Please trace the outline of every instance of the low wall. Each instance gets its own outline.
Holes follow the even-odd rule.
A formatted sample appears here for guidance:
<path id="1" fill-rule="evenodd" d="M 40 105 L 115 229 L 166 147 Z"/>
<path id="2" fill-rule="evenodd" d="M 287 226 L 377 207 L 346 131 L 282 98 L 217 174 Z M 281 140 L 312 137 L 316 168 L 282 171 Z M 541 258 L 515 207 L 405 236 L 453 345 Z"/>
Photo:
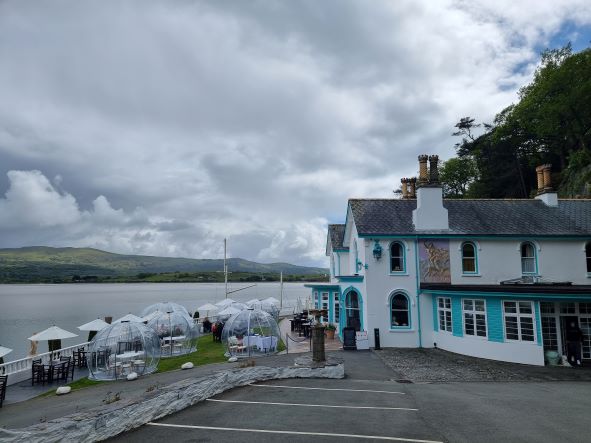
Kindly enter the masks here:
<path id="1" fill-rule="evenodd" d="M 0 429 L 0 442 L 86 442 L 101 441 L 141 426 L 147 423 L 177 412 L 199 402 L 233 388 L 247 385 L 256 382 L 275 379 L 298 378 L 344 378 L 344 364 L 339 364 L 320 368 L 298 367 L 256 367 L 223 371 L 204 377 L 184 380 L 167 386 L 132 400 L 122 400 L 86 411 L 21 429 Z"/>

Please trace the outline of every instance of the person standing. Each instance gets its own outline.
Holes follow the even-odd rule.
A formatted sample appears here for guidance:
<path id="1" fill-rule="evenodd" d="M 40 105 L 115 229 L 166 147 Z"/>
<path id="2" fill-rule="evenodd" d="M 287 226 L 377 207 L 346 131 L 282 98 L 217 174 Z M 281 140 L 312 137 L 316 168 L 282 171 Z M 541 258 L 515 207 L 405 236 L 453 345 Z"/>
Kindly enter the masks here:
<path id="1" fill-rule="evenodd" d="M 583 337 L 583 334 L 581 330 L 578 326 L 575 321 L 570 321 L 570 327 L 566 330 L 567 352 L 568 362 L 574 366 L 581 366 L 581 349 Z"/>

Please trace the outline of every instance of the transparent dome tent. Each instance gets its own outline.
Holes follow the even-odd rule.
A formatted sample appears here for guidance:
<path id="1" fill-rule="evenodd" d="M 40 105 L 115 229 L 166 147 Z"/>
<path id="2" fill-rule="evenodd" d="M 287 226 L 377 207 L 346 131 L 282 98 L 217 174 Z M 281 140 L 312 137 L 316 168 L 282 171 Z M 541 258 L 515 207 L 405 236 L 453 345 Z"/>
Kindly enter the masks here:
<path id="1" fill-rule="evenodd" d="M 270 314 L 275 320 L 275 321 L 279 321 L 279 315 L 280 311 L 278 307 L 274 303 L 262 300 L 262 301 L 251 302 L 249 306 L 250 307 L 255 309 L 264 311 Z"/>
<path id="2" fill-rule="evenodd" d="M 185 314 L 188 318 L 192 318 L 187 309 L 183 306 L 177 303 L 171 302 L 160 302 L 151 305 L 145 308 L 141 313 L 141 317 L 146 317 L 155 312 L 155 311 L 166 312 L 179 312 Z"/>
<path id="3" fill-rule="evenodd" d="M 171 311 L 167 312 L 157 311 L 147 323 L 148 328 L 154 331 L 158 338 L 162 357 L 166 357 L 182 355 L 190 353 L 196 350 L 198 335 L 198 330 L 195 326 L 193 320 L 180 311 Z"/>
<path id="4" fill-rule="evenodd" d="M 250 308 L 233 315 L 224 326 L 222 333 L 222 340 L 226 347 L 228 354 L 233 357 L 254 357 L 272 354 L 277 352 L 280 339 L 280 331 L 276 321 L 270 314 L 264 311 Z"/>
<path id="5" fill-rule="evenodd" d="M 160 342 L 155 332 L 142 323 L 124 321 L 110 325 L 97 333 L 89 345 L 88 356 L 89 379 L 106 381 L 126 378 L 130 373 L 135 372 L 140 376 L 152 373 L 156 370 L 160 357 Z"/>

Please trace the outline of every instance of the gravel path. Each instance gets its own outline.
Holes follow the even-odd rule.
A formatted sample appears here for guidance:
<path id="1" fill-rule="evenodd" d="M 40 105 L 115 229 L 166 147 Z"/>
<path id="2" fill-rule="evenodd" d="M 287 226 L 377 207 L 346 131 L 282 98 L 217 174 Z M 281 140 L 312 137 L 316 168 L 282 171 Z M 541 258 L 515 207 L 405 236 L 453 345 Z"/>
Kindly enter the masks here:
<path id="1" fill-rule="evenodd" d="M 545 367 L 508 363 L 470 357 L 437 349 L 388 348 L 373 352 L 388 366 L 394 371 L 396 380 L 415 382 L 505 381 L 530 381 L 534 382 L 547 381 L 591 381 L 591 368 Z"/>

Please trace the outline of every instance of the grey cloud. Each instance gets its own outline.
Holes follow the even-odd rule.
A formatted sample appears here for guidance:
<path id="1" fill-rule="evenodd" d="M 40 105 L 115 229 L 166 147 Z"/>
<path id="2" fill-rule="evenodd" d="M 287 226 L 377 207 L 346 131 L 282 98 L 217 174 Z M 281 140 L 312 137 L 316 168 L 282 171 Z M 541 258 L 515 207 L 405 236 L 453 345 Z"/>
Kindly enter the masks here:
<path id="1" fill-rule="evenodd" d="M 41 244 L 102 247 L 111 251 L 197 257 L 220 256 L 223 237 L 231 238 L 231 254 L 257 260 L 326 264 L 323 245 L 327 220 L 343 220 L 347 196 L 390 196 L 400 177 L 416 173 L 416 154 L 435 151 L 445 158 L 453 154 L 452 127 L 459 117 L 470 114 L 487 121 L 503 107 L 515 100 L 517 88 L 529 80 L 536 63 L 535 45 L 544 44 L 568 19 L 580 24 L 591 23 L 591 6 L 578 0 L 523 7 L 512 1 L 485 2 L 345 1 L 164 1 L 80 2 L 64 0 L 50 3 L 9 1 L 0 2 L 0 192 L 0 247 Z M 46 217 L 44 227 L 37 223 L 41 207 L 62 209 L 60 216 Z M 23 171 L 19 177 L 8 179 L 8 171 Z"/>

